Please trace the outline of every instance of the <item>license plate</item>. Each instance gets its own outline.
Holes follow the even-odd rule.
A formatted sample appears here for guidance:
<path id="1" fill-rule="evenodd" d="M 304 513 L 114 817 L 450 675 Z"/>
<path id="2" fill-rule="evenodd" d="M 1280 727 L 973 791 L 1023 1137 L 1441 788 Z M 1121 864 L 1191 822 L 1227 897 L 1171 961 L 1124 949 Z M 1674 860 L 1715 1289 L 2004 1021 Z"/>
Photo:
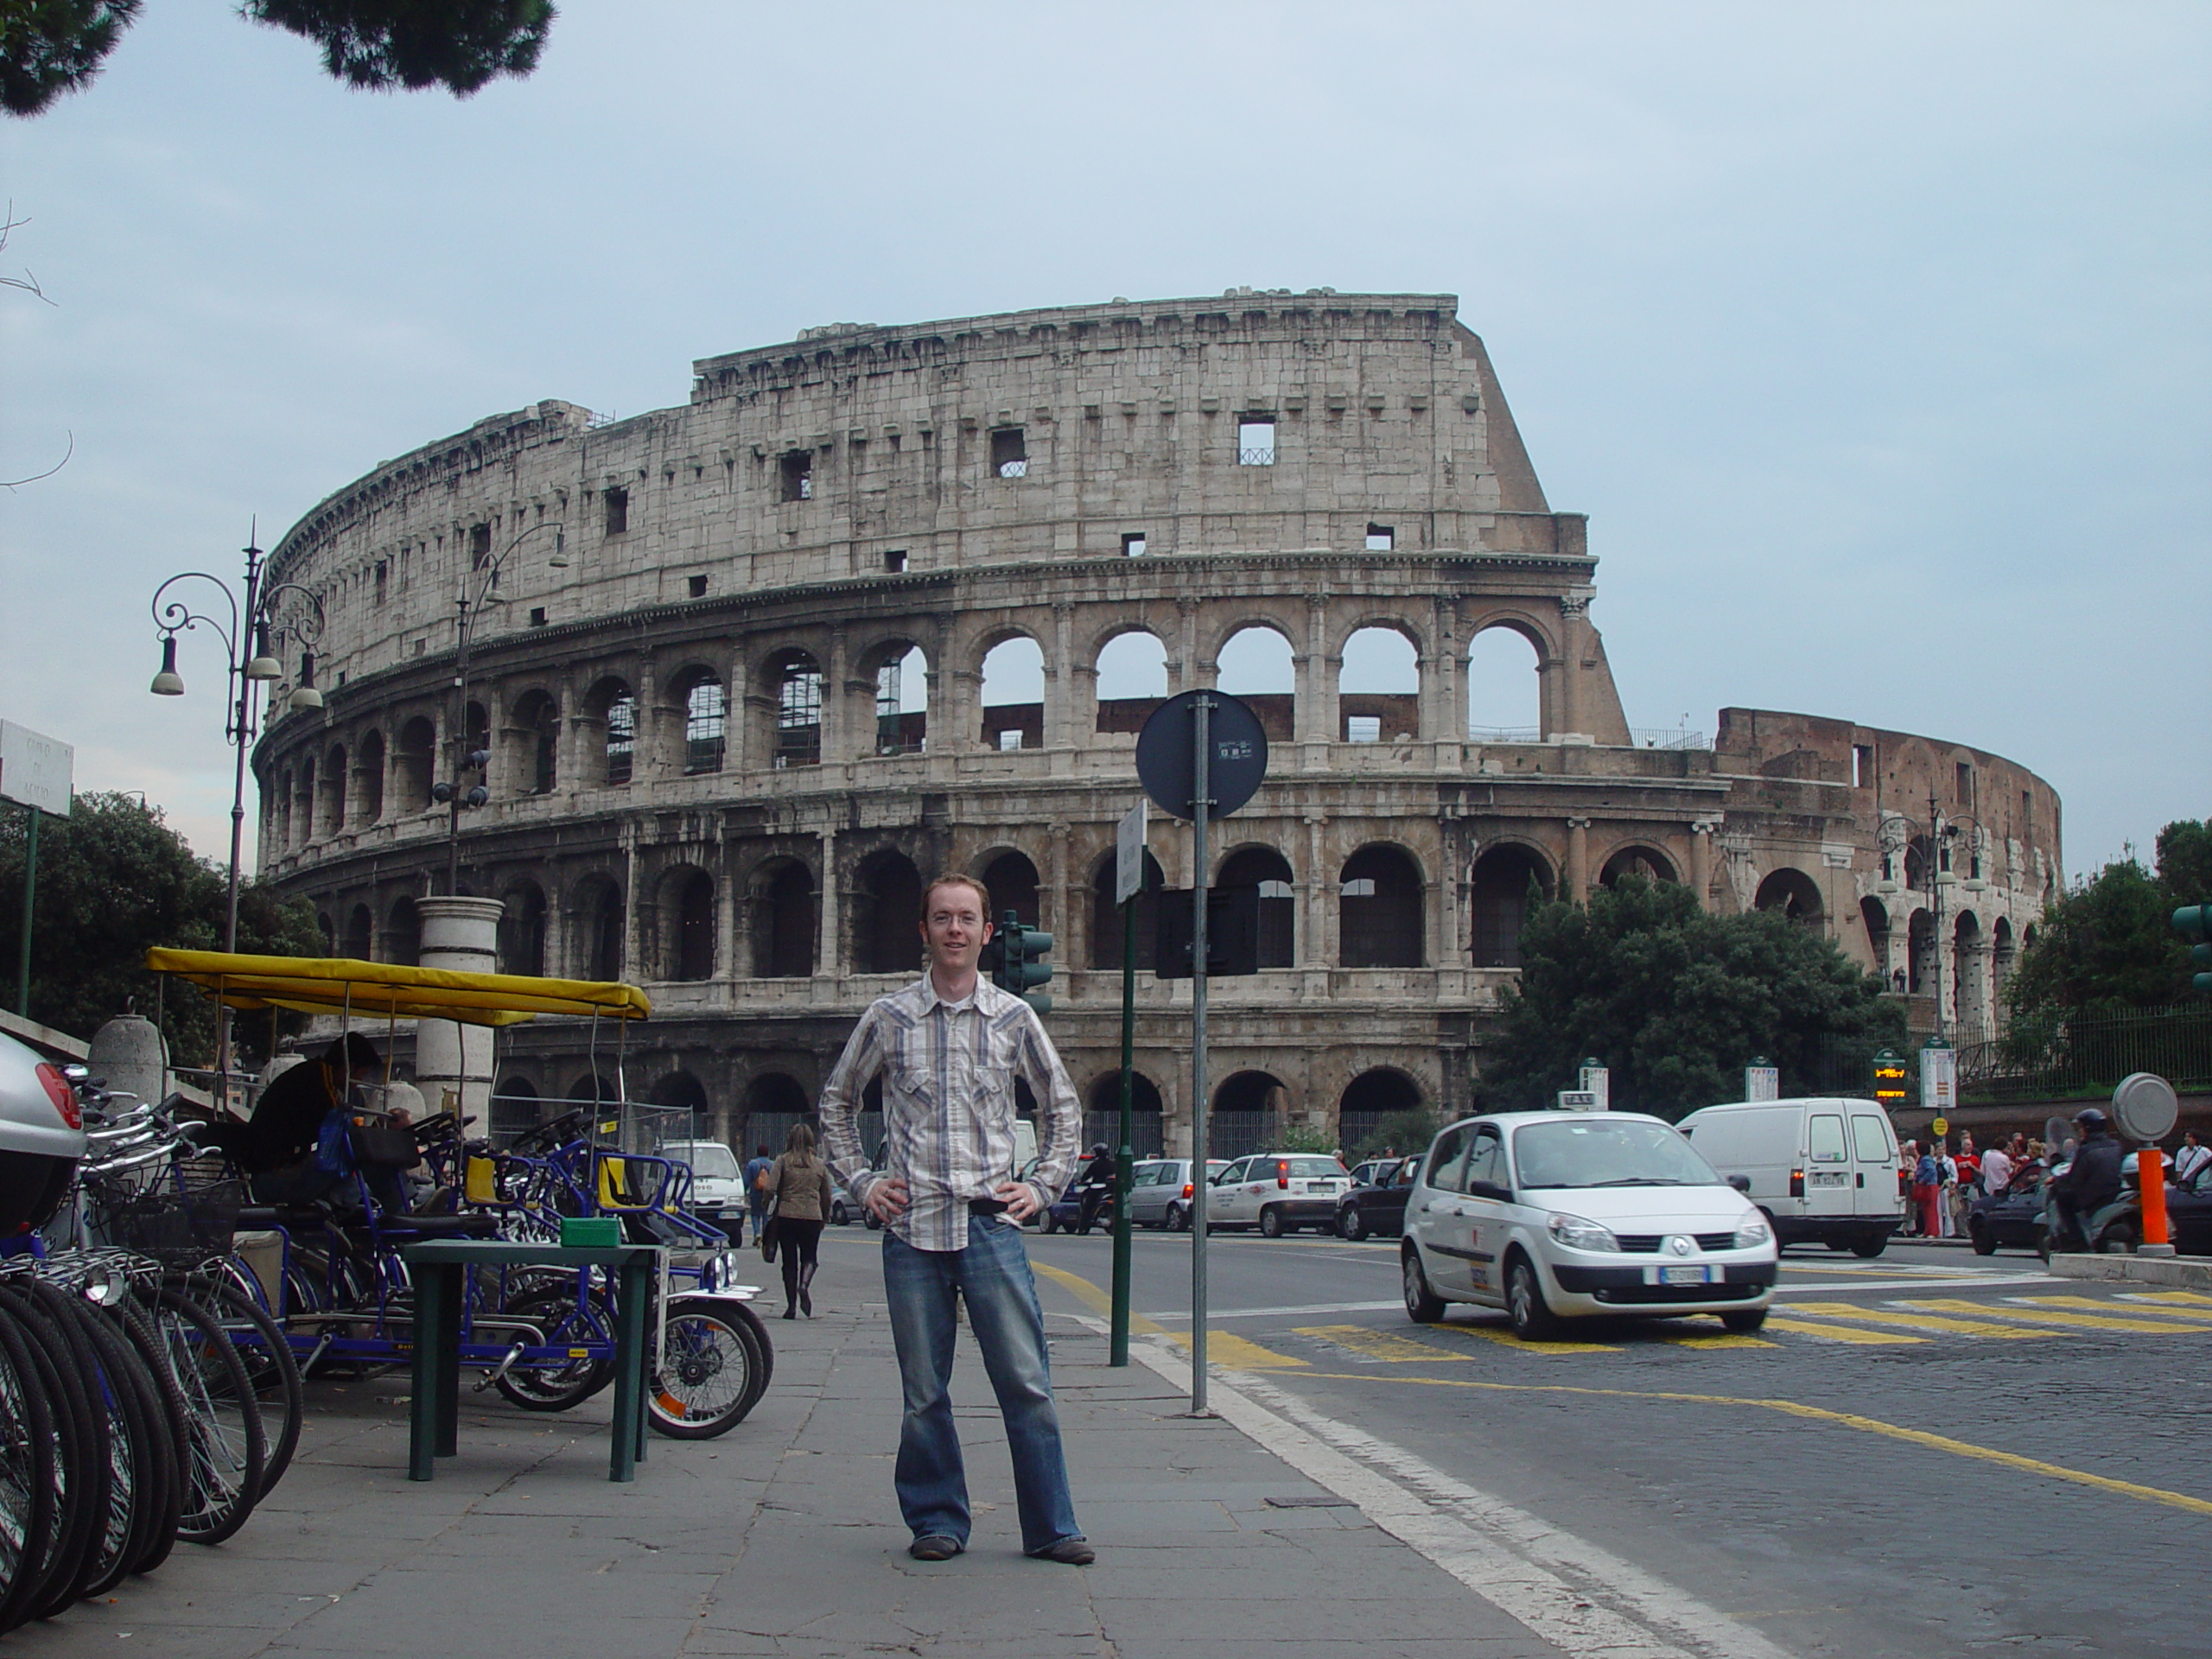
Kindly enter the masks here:
<path id="1" fill-rule="evenodd" d="M 1847 1185 L 1848 1178 L 1847 1173 L 1838 1172 L 1833 1173 L 1814 1172 L 1811 1177 L 1812 1185 L 1818 1186 L 1840 1187 Z"/>
<path id="2" fill-rule="evenodd" d="M 1667 1265 L 1662 1267 L 1660 1282 L 1664 1285 L 1700 1285 L 1710 1282 L 1710 1268 L 1699 1265 Z"/>

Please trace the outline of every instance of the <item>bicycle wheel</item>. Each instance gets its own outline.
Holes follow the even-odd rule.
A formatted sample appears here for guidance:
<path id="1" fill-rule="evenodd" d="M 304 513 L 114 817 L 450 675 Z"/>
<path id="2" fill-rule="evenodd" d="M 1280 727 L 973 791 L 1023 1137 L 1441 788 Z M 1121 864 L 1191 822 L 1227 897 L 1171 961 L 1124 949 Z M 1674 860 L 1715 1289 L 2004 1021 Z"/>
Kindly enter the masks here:
<path id="1" fill-rule="evenodd" d="M 723 1309 L 680 1305 L 665 1318 L 662 1363 L 646 1381 L 647 1419 L 655 1431 L 674 1439 L 709 1439 L 726 1432 L 743 1420 L 761 1394 L 754 1381 L 764 1369 L 761 1352 L 746 1321 L 725 1316 Z"/>
<path id="2" fill-rule="evenodd" d="M 745 1404 L 748 1413 L 766 1389 L 772 1377 L 774 1364 L 774 1351 L 768 1325 L 747 1302 L 718 1303 L 718 1309 L 744 1324 L 754 1339 L 760 1365 L 751 1384 L 753 1396 Z"/>
<path id="3" fill-rule="evenodd" d="M 11 1612 L 16 1623 L 48 1615 L 53 1598 L 73 1589 L 92 1522 L 86 1503 L 86 1463 L 91 1454 L 73 1357 L 48 1312 L 35 1299 L 36 1281 L 25 1280 L 0 1287 L 47 1402 L 49 1453 L 44 1470 L 52 1494 L 51 1518 L 42 1553 L 29 1563 L 30 1572 Z"/>
<path id="4" fill-rule="evenodd" d="M 75 1454 L 67 1475 L 73 1524 L 51 1578 L 32 1610 L 34 1618 L 52 1618 L 72 1605 L 99 1565 L 98 1553 L 113 1522 L 115 1435 L 108 1402 L 101 1387 L 97 1357 L 78 1313 L 80 1303 L 52 1285 L 33 1279 L 26 1287 L 42 1320 L 55 1366 L 67 1392 L 75 1421 Z M 119 1536 L 128 1536 L 128 1493 Z"/>
<path id="5" fill-rule="evenodd" d="M 134 1298 L 110 1307 L 107 1317 L 137 1362 L 137 1376 L 144 1386 L 160 1460 L 160 1485 L 154 1497 L 160 1507 L 146 1528 L 143 1545 L 131 1563 L 130 1572 L 143 1575 L 165 1562 L 178 1539 L 183 1506 L 188 1502 L 189 1432 L 182 1393 L 168 1370 L 160 1338 L 141 1301 Z"/>
<path id="6" fill-rule="evenodd" d="M 121 1581 L 145 1553 L 156 1528 L 175 1529 L 174 1486 L 166 1465 L 175 1456 L 155 1386 L 130 1344 L 98 1313 L 86 1309 L 86 1332 L 97 1357 L 101 1389 L 109 1401 L 115 1446 L 110 1510 L 79 1593 L 86 1598 L 104 1595 Z"/>
<path id="7" fill-rule="evenodd" d="M 53 1520 L 54 1485 L 48 1465 L 55 1452 L 45 1390 L 10 1304 L 0 1299 L 0 1633 L 21 1623 L 48 1548 Z"/>
<path id="8" fill-rule="evenodd" d="M 271 1430 L 259 1497 L 265 1497 L 282 1478 L 295 1453 L 303 1420 L 303 1395 L 300 1371 L 284 1330 L 257 1298 L 229 1276 L 172 1274 L 163 1282 L 198 1302 L 218 1319 L 238 1349 L 263 1410 L 265 1431 Z"/>
<path id="9" fill-rule="evenodd" d="M 548 1368 L 514 1367 L 499 1375 L 496 1386 L 504 1398 L 526 1410 L 552 1412 L 569 1409 L 605 1389 L 613 1380 L 613 1326 L 604 1291 L 594 1289 L 580 1310 L 573 1287 L 529 1289 L 508 1301 L 507 1313 L 539 1326 L 549 1346 L 593 1350 L 596 1357 L 579 1353 L 561 1366 Z"/>
<path id="10" fill-rule="evenodd" d="M 189 1299 L 163 1286 L 154 1294 L 152 1312 L 164 1357 L 186 1405 L 188 1484 L 178 1535 L 199 1544 L 216 1544 L 234 1535 L 250 1515 L 260 1494 L 266 1465 L 266 1443 L 262 1414 L 245 1366 L 219 1319 Z"/>

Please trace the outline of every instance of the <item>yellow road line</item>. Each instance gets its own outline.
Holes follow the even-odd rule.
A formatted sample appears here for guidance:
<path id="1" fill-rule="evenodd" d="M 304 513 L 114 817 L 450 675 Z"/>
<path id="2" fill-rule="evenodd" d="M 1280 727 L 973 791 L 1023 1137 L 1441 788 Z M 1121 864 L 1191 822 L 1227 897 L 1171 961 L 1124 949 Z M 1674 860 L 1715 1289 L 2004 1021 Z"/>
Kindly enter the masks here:
<path id="1" fill-rule="evenodd" d="M 1703 1349 L 1777 1349 L 1781 1344 L 1747 1335 L 1726 1332 L 1699 1332 L 1666 1333 L 1658 1339 L 1669 1344 Z"/>
<path id="2" fill-rule="evenodd" d="M 1208 1361 L 1236 1369 L 1256 1370 L 1307 1368 L 1308 1361 L 1279 1354 L 1241 1337 L 1218 1330 L 1209 1330 Z M 1109 1294 L 1081 1276 L 1048 1263 L 1032 1260 L 1033 1270 L 1059 1284 L 1101 1317 L 1111 1317 L 1111 1301 Z M 1188 1332 L 1166 1332 L 1157 1322 L 1133 1312 L 1129 1321 L 1132 1334 L 1163 1336 L 1188 1350 L 1192 1340 Z"/>
<path id="3" fill-rule="evenodd" d="M 2056 1336 L 2057 1332 L 1986 1321 L 1952 1319 L 1933 1314 L 1911 1314 L 1862 1307 L 1851 1303 L 1791 1303 L 1793 1313 L 1852 1319 L 1864 1323 L 1945 1334 L 1958 1334 L 2003 1339 L 2029 1339 Z"/>
<path id="4" fill-rule="evenodd" d="M 1586 1353 L 1619 1352 L 1618 1345 L 1590 1343 L 1569 1342 L 1525 1343 L 1514 1334 L 1509 1327 L 1484 1325 L 1454 1322 L 1429 1327 L 1495 1344 L 1522 1353 L 1548 1357 Z"/>
<path id="5" fill-rule="evenodd" d="M 1079 1275 L 1046 1262 L 1032 1261 L 1033 1272 L 1046 1276 L 1075 1295 L 1096 1314 L 1111 1318 L 1111 1300 L 1108 1293 Z M 1134 1334 L 1160 1335 L 1163 1328 L 1155 1322 L 1133 1311 L 1130 1319 L 1130 1329 Z"/>
<path id="6" fill-rule="evenodd" d="M 2075 1327 L 2164 1335 L 2195 1334 L 2194 1327 L 2175 1323 L 2158 1323 L 2146 1319 L 2129 1319 L 2042 1309 L 2013 1308 L 1959 1299 L 1935 1299 L 1904 1302 L 1900 1305 L 1916 1308 L 1997 1317 L 2040 1324 L 2056 1324 Z"/>
<path id="7" fill-rule="evenodd" d="M 1619 1389 L 1558 1384 L 1499 1382 L 1459 1377 L 1432 1378 L 1401 1373 L 1371 1372 L 1362 1375 L 1313 1374 L 1313 1381 L 1370 1382 L 1501 1392 L 1529 1392 L 1753 1408 L 1846 1427 L 2042 1477 L 2097 1489 L 2205 1516 L 2212 1516 L 2212 1500 L 2072 1469 L 2012 1452 L 1986 1447 L 1850 1413 L 1839 1412 L 1789 1400 L 1717 1395 L 1682 1392 Z"/>
<path id="8" fill-rule="evenodd" d="M 2123 1293 L 2126 1300 L 2133 1301 L 2164 1303 L 2212 1308 L 2212 1297 L 2186 1291 L 2174 1291 Z"/>
<path id="9" fill-rule="evenodd" d="M 1454 1352 L 1394 1333 L 1376 1331 L 1363 1326 L 1340 1325 L 1296 1328 L 1295 1334 L 1327 1341 L 1371 1358 L 1394 1363 L 1459 1363 L 1471 1359 L 1472 1354 Z"/>
<path id="10" fill-rule="evenodd" d="M 1805 1335 L 1847 1344 L 1867 1345 L 1885 1345 L 1923 1342 L 1926 1338 L 1904 1334 L 1860 1330 L 1841 1325 L 1833 1325 L 1770 1315 L 1764 1328 Z"/>
<path id="11" fill-rule="evenodd" d="M 2164 1319 L 2189 1322 L 2212 1321 L 2212 1306 L 2132 1306 L 2129 1302 L 2119 1303 L 2078 1296 L 2052 1296 L 2018 1299 L 2037 1306 L 2060 1307 L 2108 1313 L 2118 1307 L 2120 1312 L 2138 1312 Z"/>

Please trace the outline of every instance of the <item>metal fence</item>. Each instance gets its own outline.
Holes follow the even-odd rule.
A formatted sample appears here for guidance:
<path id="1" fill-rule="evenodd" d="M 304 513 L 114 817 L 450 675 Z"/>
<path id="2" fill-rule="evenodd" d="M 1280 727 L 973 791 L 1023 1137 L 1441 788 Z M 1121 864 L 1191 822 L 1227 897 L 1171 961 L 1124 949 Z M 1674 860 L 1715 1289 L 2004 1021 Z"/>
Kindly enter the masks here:
<path id="1" fill-rule="evenodd" d="M 1208 1116 L 1209 1157 L 1235 1159 L 1278 1144 L 1281 1136 L 1281 1114 L 1266 1111 L 1214 1111 Z"/>
<path id="2" fill-rule="evenodd" d="M 1164 1154 L 1163 1119 L 1159 1112 L 1132 1111 L 1130 1146 L 1138 1159 L 1158 1157 Z M 1111 1149 L 1119 1149 L 1120 1115 L 1117 1109 L 1085 1111 L 1083 1144 L 1086 1152 L 1090 1146 L 1103 1143 Z"/>
<path id="3" fill-rule="evenodd" d="M 2018 1016 L 2003 1033 L 1958 1043 L 1961 1098 L 1997 1102 L 2102 1093 L 2133 1072 L 2154 1072 L 2180 1089 L 2212 1087 L 2212 1005 L 2185 1005 L 2103 1016 L 2056 1014 Z"/>

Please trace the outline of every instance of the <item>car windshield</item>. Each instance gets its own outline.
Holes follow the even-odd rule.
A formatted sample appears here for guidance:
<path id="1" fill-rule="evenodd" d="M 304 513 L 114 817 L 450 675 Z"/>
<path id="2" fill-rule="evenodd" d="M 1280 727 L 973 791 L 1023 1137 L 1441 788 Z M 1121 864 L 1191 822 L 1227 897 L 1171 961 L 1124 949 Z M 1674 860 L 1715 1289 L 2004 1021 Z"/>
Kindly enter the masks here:
<path id="1" fill-rule="evenodd" d="M 1669 1125 L 1630 1120 L 1579 1120 L 1527 1124 L 1514 1133 L 1513 1149 L 1521 1187 L 1554 1189 L 1640 1185 L 1719 1185 L 1719 1178 L 1688 1141 Z"/>
<path id="2" fill-rule="evenodd" d="M 728 1147 L 716 1143 L 692 1143 L 671 1148 L 671 1155 L 678 1161 L 688 1163 L 697 1178 L 739 1179 L 742 1173 L 734 1154 Z"/>
<path id="3" fill-rule="evenodd" d="M 1290 1158 L 1287 1173 L 1289 1176 L 1306 1179 L 1343 1176 L 1346 1172 L 1334 1159 L 1323 1157 Z"/>

